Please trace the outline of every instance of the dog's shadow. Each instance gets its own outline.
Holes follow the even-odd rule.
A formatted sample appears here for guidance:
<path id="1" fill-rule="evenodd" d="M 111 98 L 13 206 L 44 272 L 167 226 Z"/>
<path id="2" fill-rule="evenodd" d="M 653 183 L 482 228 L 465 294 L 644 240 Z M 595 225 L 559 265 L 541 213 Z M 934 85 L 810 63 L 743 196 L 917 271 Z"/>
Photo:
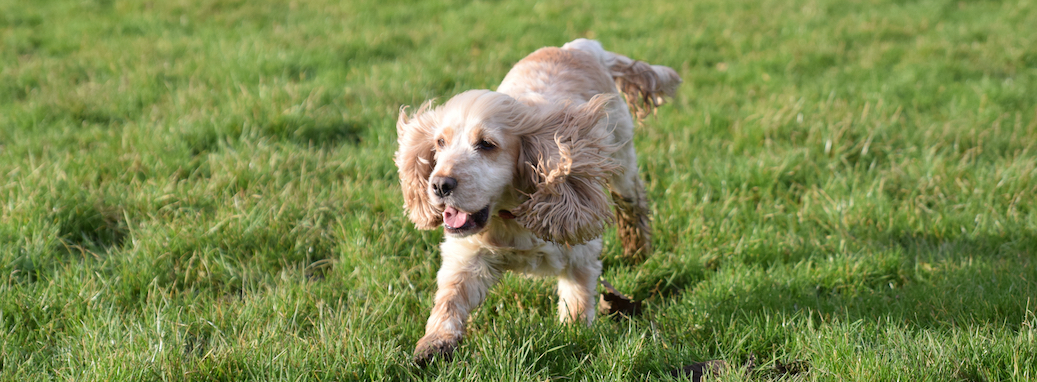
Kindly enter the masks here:
<path id="1" fill-rule="evenodd" d="M 673 366 L 720 357 L 736 364 L 757 355 L 765 360 L 780 358 L 783 347 L 798 332 L 784 329 L 776 321 L 818 328 L 825 325 L 862 322 L 866 325 L 896 325 L 912 331 L 964 326 L 995 327 L 1012 331 L 1034 322 L 1033 305 L 1037 305 L 1037 267 L 1029 251 L 1037 242 L 1034 232 L 1015 232 L 1004 236 L 940 237 L 912 234 L 881 235 L 846 252 L 832 253 L 829 248 L 805 246 L 797 248 L 728 254 L 706 251 L 697 256 L 658 252 L 644 264 L 633 266 L 614 258 L 605 262 L 606 274 L 621 279 L 616 288 L 646 303 L 645 315 L 636 319 L 649 326 L 661 322 L 662 334 L 678 345 L 692 347 L 695 357 L 671 354 Z M 664 372 L 648 364 L 642 366 L 644 373 Z"/>
<path id="2" fill-rule="evenodd" d="M 1037 271 L 1034 257 L 1027 250 L 1037 243 L 1037 235 L 1019 232 L 1005 237 L 993 236 L 939 238 L 930 236 L 906 234 L 880 237 L 848 253 L 831 253 L 828 248 L 805 247 L 777 250 L 763 249 L 755 253 L 736 255 L 704 251 L 697 257 L 658 252 L 644 264 L 631 265 L 614 256 L 604 258 L 605 275 L 623 274 L 627 279 L 619 289 L 636 299 L 663 306 L 681 303 L 682 295 L 692 293 L 712 303 L 711 314 L 731 315 L 757 311 L 777 313 L 802 313 L 809 310 L 818 315 L 838 315 L 849 320 L 894 317 L 921 327 L 941 326 L 959 319 L 955 313 L 968 311 L 972 321 L 1003 322 L 1007 313 L 1018 313 L 1018 317 L 1024 317 L 1026 301 L 1018 296 L 1037 296 Z M 732 287 L 723 292 L 711 290 L 718 282 Z"/>

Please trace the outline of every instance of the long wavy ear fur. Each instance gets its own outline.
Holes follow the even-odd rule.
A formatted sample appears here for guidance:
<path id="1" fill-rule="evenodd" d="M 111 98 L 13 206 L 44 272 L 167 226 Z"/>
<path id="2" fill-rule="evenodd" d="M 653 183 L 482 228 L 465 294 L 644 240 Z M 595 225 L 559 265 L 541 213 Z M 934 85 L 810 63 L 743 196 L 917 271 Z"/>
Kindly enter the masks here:
<path id="1" fill-rule="evenodd" d="M 512 212 L 517 216 L 517 221 L 542 239 L 572 245 L 581 244 L 600 236 L 606 226 L 614 220 L 611 201 L 603 189 L 608 178 L 622 169 L 609 155 L 619 148 L 609 142 L 608 124 L 601 121 L 607 117 L 605 106 L 615 97 L 607 95 L 598 95 L 585 104 L 565 107 L 547 114 L 532 131 L 524 132 L 519 162 L 519 187 L 531 197 Z"/>
<path id="2" fill-rule="evenodd" d="M 430 111 L 431 100 L 422 105 L 412 117 L 408 117 L 406 113 L 406 107 L 402 107 L 397 123 L 398 149 L 394 157 L 398 169 L 404 200 L 404 207 L 408 212 L 410 218 L 419 229 L 433 229 L 442 224 L 442 212 L 431 205 L 427 192 L 429 177 L 436 164 L 434 156 L 435 152 L 432 136 L 434 129 L 434 111 Z"/>

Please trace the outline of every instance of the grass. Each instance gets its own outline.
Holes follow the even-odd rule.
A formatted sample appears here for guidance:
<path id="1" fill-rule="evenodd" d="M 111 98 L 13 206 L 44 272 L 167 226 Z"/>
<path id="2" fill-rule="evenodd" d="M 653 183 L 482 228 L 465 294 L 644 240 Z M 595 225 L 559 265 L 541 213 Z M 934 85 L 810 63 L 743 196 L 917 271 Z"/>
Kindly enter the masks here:
<path id="1" fill-rule="evenodd" d="M 719 380 L 809 380 L 1022 381 L 1037 379 L 1037 34 L 1037 6 L 1027 1 L 866 0 L 638 2 L 461 2 L 198 0 L 141 2 L 101 0 L 0 2 L 0 380 L 623 380 L 668 379 L 672 368 L 716 358 L 738 366 L 755 356 L 757 367 L 737 367 Z M 405 218 L 392 157 L 398 108 L 476 88 L 495 88 L 512 64 L 539 46 L 560 44 L 579 37 L 597 38 L 609 49 L 676 69 L 686 80 L 677 98 L 639 129 L 635 140 L 653 211 L 656 253 L 642 266 L 623 265 L 614 233 L 606 234 L 605 278 L 647 304 L 644 316 L 632 319 L 599 318 L 590 329 L 557 324 L 552 281 L 506 276 L 474 314 L 455 360 L 420 371 L 408 362 L 432 302 L 441 232 L 417 231 Z"/>

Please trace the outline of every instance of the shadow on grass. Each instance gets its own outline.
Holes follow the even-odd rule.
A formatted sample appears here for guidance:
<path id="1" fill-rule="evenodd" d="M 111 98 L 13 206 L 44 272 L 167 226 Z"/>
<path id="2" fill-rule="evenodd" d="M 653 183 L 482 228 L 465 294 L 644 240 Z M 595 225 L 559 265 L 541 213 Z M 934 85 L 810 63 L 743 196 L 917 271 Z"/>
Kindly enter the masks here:
<path id="1" fill-rule="evenodd" d="M 358 120 L 342 120 L 338 118 L 331 118 L 301 114 L 283 114 L 261 124 L 259 130 L 262 135 L 279 140 L 283 140 L 304 145 L 309 144 L 317 146 L 345 144 L 355 145 L 360 143 L 360 133 L 369 123 Z"/>
<path id="2" fill-rule="evenodd" d="M 268 120 L 258 122 L 254 134 L 276 141 L 285 141 L 301 145 L 326 146 L 336 146 L 341 144 L 358 145 L 361 141 L 361 133 L 371 123 L 357 119 L 345 119 L 292 114 L 285 114 L 272 117 Z M 232 144 L 242 138 L 245 121 L 233 118 L 222 126 L 197 126 L 188 128 L 180 134 L 180 139 L 193 157 L 217 151 L 221 143 Z"/>
<path id="3" fill-rule="evenodd" d="M 123 210 L 121 206 L 108 204 L 101 200 L 87 196 L 85 192 L 80 191 L 58 201 L 51 209 L 50 219 L 58 225 L 58 235 L 67 246 L 95 250 L 106 251 L 110 248 L 121 246 L 128 233 L 128 229 L 123 219 Z"/>
<path id="4" fill-rule="evenodd" d="M 25 245 L 16 245 L 14 256 L 7 264 L 0 264 L 0 270 L 11 277 L 11 280 L 19 283 L 34 282 L 47 277 L 64 264 L 73 261 L 74 256 L 99 258 L 112 251 L 121 248 L 128 234 L 128 228 L 124 220 L 123 209 L 120 205 L 96 196 L 92 196 L 82 190 L 66 190 L 61 194 L 55 195 L 43 205 L 44 225 L 49 225 L 56 233 L 56 239 L 41 247 L 30 248 Z M 45 233 L 46 228 L 38 228 Z"/>
<path id="5" fill-rule="evenodd" d="M 1037 296 L 1037 268 L 1030 251 L 1037 246 L 1037 237 L 1030 232 L 1019 232 L 1005 237 L 988 235 L 974 238 L 944 238 L 907 234 L 881 237 L 850 255 L 831 255 L 824 248 L 802 248 L 781 253 L 765 253 L 739 258 L 735 256 L 708 257 L 700 264 L 673 264 L 663 260 L 654 269 L 640 270 L 637 284 L 631 292 L 637 299 L 661 299 L 664 304 L 716 277 L 735 277 L 721 274 L 731 261 L 737 262 L 730 267 L 746 267 L 744 280 L 731 280 L 731 284 L 742 285 L 726 293 L 704 291 L 707 295 L 719 298 L 712 312 L 725 317 L 756 311 L 796 313 L 809 312 L 821 318 L 837 315 L 852 320 L 894 317 L 916 327 L 933 327 L 969 322 L 1004 323 L 1007 317 L 1024 318 L 1026 311 L 1026 299 L 1019 296 Z"/>
<path id="6" fill-rule="evenodd" d="M 797 333 L 771 321 L 788 319 L 814 327 L 832 322 L 899 325 L 911 330 L 948 330 L 954 328 L 993 328 L 1016 331 L 1029 324 L 1037 294 L 1037 262 L 1030 253 L 1037 245 L 1037 236 L 1032 232 L 1015 232 L 1005 236 L 985 235 L 972 238 L 960 237 L 945 238 L 913 234 L 882 235 L 853 254 L 830 256 L 821 249 L 805 248 L 788 262 L 740 262 L 730 266 L 734 271 L 727 270 L 723 260 L 715 273 L 705 265 L 700 272 L 685 271 L 672 274 L 659 270 L 639 279 L 638 293 L 661 297 L 655 305 L 668 314 L 686 311 L 675 304 L 682 294 L 695 294 L 691 298 L 705 304 L 705 309 L 686 312 L 709 315 L 700 329 L 681 334 L 680 328 L 670 328 L 678 342 L 702 344 L 701 354 L 725 354 L 730 362 L 756 355 L 768 360 L 781 358 L 785 347 Z M 983 356 L 978 360 L 962 361 L 959 372 L 961 379 L 976 380 L 968 377 L 983 370 L 1001 370 L 1000 358 Z M 737 349 L 722 349 L 728 340 L 739 342 Z M 669 285 L 654 294 L 650 285 Z M 761 254 L 757 259 L 773 259 L 776 255 Z M 660 372 L 649 368 L 644 373 Z M 735 255 L 727 260 L 738 261 Z M 647 319 L 653 320 L 651 311 Z"/>

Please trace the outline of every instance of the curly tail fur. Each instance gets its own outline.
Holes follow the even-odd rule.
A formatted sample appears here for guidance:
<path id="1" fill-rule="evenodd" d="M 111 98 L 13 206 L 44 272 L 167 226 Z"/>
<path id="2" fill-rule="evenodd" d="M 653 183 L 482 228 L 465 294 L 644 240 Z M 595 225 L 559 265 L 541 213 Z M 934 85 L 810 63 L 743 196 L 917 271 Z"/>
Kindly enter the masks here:
<path id="1" fill-rule="evenodd" d="M 604 50 L 598 41 L 584 39 L 578 39 L 564 45 L 563 49 L 577 49 L 594 54 L 609 71 L 615 81 L 618 90 L 622 92 L 632 112 L 639 120 L 655 112 L 656 108 L 665 102 L 665 97 L 673 97 L 682 80 L 678 74 L 671 68 L 659 65 L 651 65 L 645 62 L 631 59 L 625 56 Z"/>

